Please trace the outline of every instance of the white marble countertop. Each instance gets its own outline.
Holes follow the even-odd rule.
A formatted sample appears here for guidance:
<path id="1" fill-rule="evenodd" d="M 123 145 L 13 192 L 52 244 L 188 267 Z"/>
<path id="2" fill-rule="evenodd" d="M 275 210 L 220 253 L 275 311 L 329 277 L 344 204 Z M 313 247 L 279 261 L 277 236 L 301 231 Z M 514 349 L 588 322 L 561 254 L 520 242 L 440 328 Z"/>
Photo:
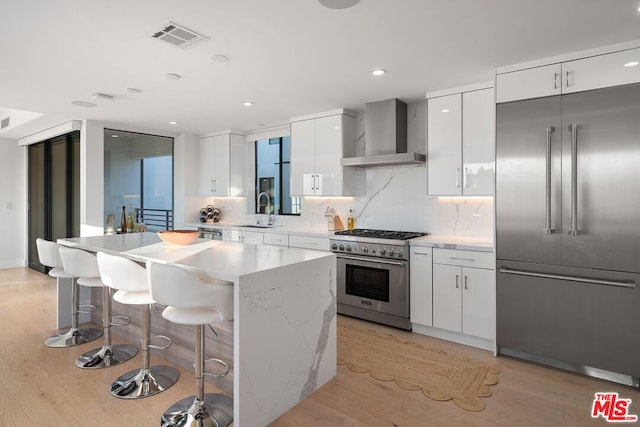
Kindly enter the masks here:
<path id="1" fill-rule="evenodd" d="M 212 222 L 208 222 L 204 223 L 186 223 L 185 226 L 197 228 L 226 229 L 260 232 L 274 234 L 292 234 L 304 236 L 319 237 L 332 237 L 334 233 L 333 231 L 327 231 L 325 227 L 317 227 L 312 228 L 295 226 L 279 225 L 272 226 L 270 227 L 252 226 L 245 224 L 239 224 L 227 222 L 220 222 L 216 223 Z"/>
<path id="2" fill-rule="evenodd" d="M 465 237 L 445 235 L 430 235 L 410 240 L 410 246 L 418 246 L 440 248 L 447 249 L 468 250 L 488 252 L 493 252 L 494 248 L 493 239 L 487 238 L 481 238 Z"/>
<path id="3" fill-rule="evenodd" d="M 205 272 L 212 277 L 227 281 L 236 281 L 239 276 L 273 269 L 319 258 L 336 256 L 329 252 L 265 245 L 255 245 L 226 241 L 198 239 L 189 245 L 173 245 L 161 241 L 156 233 L 149 232 L 61 239 L 57 241 L 65 246 L 76 247 L 95 252 L 102 251 L 115 255 L 121 255 L 140 262 L 150 260 L 158 262 L 179 264 L 193 269 Z"/>
<path id="4" fill-rule="evenodd" d="M 335 256 L 331 253 L 311 250 L 265 245 L 255 245 L 226 241 L 199 239 L 190 245 L 182 246 L 171 245 L 163 242 L 157 243 L 123 252 L 122 255 L 138 261 L 145 261 L 149 260 L 158 262 L 179 264 L 193 269 L 206 272 L 208 276 L 227 281 L 236 281 L 241 276 L 261 272 L 320 258 Z"/>

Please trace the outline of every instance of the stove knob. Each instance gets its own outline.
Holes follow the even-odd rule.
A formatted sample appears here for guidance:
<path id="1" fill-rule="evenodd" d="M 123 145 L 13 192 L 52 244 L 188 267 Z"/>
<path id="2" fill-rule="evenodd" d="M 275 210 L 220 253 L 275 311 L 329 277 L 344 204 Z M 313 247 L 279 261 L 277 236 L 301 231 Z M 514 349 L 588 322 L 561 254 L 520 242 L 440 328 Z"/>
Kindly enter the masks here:
<path id="1" fill-rule="evenodd" d="M 338 247 L 339 250 L 342 251 L 344 250 L 344 247 L 341 243 Z"/>
<path id="2" fill-rule="evenodd" d="M 352 248 L 351 245 L 346 245 L 346 250 L 347 252 L 351 252 Z"/>
<path id="3" fill-rule="evenodd" d="M 386 252 L 385 248 L 380 248 L 379 253 L 382 257 L 383 256 L 387 253 Z"/>
<path id="4" fill-rule="evenodd" d="M 361 251 L 363 253 L 368 253 L 368 247 L 366 246 L 362 246 Z"/>
<path id="5" fill-rule="evenodd" d="M 401 249 L 397 249 L 396 252 L 396 256 L 399 258 L 403 257 L 403 251 Z"/>
<path id="6" fill-rule="evenodd" d="M 338 245 L 335 243 L 334 242 L 331 246 L 332 251 L 333 250 L 337 250 L 338 249 Z"/>
<path id="7" fill-rule="evenodd" d="M 391 257 L 393 257 L 395 252 L 394 249 L 390 248 L 389 250 L 388 248 L 388 255 Z"/>

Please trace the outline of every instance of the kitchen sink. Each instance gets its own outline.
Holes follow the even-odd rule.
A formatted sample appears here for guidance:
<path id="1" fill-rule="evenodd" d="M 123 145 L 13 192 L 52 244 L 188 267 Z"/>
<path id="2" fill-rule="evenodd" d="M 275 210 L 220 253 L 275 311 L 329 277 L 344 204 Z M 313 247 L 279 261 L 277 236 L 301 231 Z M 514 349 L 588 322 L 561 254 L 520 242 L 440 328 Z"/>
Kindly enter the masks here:
<path id="1" fill-rule="evenodd" d="M 245 224 L 247 225 L 241 225 L 240 227 L 260 228 L 272 228 L 275 226 L 271 225 L 253 224 Z"/>

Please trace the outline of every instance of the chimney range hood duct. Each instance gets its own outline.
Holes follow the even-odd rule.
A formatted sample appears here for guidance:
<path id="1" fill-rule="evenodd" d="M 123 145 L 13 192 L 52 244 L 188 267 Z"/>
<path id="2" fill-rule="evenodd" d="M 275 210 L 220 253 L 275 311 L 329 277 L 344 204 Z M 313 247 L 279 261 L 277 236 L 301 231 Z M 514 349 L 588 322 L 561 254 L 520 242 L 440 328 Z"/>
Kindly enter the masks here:
<path id="1" fill-rule="evenodd" d="M 384 100 L 365 104 L 365 126 L 366 134 L 365 157 L 342 158 L 342 166 L 365 167 L 413 164 L 425 164 L 426 158 L 425 154 L 407 152 L 407 104 L 397 99 Z"/>

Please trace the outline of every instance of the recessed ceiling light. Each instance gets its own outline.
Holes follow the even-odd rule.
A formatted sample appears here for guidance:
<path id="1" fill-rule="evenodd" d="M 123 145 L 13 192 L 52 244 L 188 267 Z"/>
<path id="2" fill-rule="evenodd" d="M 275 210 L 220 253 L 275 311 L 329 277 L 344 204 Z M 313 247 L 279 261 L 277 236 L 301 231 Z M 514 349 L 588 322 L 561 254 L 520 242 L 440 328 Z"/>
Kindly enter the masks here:
<path id="1" fill-rule="evenodd" d="M 120 136 L 116 134 L 112 134 L 111 137 L 113 138 L 117 138 Z"/>
<path id="2" fill-rule="evenodd" d="M 246 101 L 242 103 L 243 106 L 247 106 L 247 107 L 255 105 L 252 103 L 254 102 L 248 101 Z"/>
<path id="3" fill-rule="evenodd" d="M 448 109 L 442 109 L 441 112 L 443 113 L 447 113 L 451 111 Z"/>
<path id="4" fill-rule="evenodd" d="M 168 123 L 171 125 L 176 125 L 178 124 L 177 121 L 169 121 Z"/>
<path id="5" fill-rule="evenodd" d="M 178 80 L 182 78 L 182 76 L 178 74 L 172 73 L 165 73 L 165 78 L 166 78 L 170 80 Z"/>
<path id="6" fill-rule="evenodd" d="M 227 55 L 218 54 L 214 54 L 211 58 L 214 62 L 227 62 L 229 61 L 229 57 L 225 56 Z"/>
<path id="7" fill-rule="evenodd" d="M 332 9 L 345 9 L 353 6 L 359 2 L 359 0 L 319 0 L 319 3 L 325 7 Z"/>
<path id="8" fill-rule="evenodd" d="M 386 70 L 382 69 L 374 69 L 371 73 L 372 75 L 377 76 L 381 76 L 385 74 L 386 72 Z"/>
<path id="9" fill-rule="evenodd" d="M 632 61 L 630 62 L 629 62 L 625 64 L 624 63 L 624 67 L 634 67 L 640 64 L 640 62 L 636 61 Z"/>
<path id="10" fill-rule="evenodd" d="M 140 89 L 131 87 L 126 89 L 128 93 L 137 94 L 143 92 Z"/>
<path id="11" fill-rule="evenodd" d="M 72 104 L 76 106 L 87 107 L 94 107 L 97 105 L 95 104 L 90 102 L 82 101 L 72 101 Z"/>

